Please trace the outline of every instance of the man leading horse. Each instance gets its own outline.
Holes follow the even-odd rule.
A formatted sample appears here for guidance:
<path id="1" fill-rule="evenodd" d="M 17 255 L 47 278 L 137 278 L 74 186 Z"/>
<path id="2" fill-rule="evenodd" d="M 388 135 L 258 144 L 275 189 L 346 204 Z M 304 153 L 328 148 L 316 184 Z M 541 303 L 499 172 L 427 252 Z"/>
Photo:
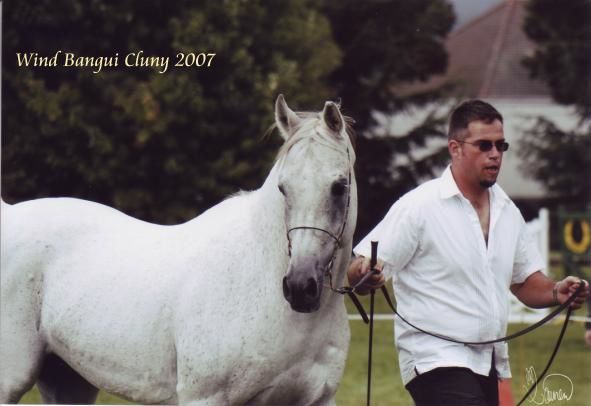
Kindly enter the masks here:
<path id="1" fill-rule="evenodd" d="M 585 286 L 570 307 L 578 309 L 590 292 L 587 283 L 571 276 L 557 282 L 542 274 L 543 261 L 526 229 L 524 219 L 515 205 L 496 182 L 502 164 L 503 154 L 509 147 L 504 135 L 502 115 L 491 105 L 479 100 L 469 100 L 455 108 L 450 118 L 447 144 L 452 163 L 438 179 L 422 184 L 395 202 L 385 217 L 353 250 L 357 256 L 351 264 L 348 274 L 350 285 L 356 285 L 370 270 L 370 241 L 379 241 L 377 269 L 381 272 L 371 277 L 358 291 L 377 289 L 392 277 L 399 312 L 424 329 L 468 341 L 484 341 L 506 335 L 510 291 L 527 306 L 539 308 L 563 304 L 582 282 Z M 395 335 L 402 379 L 416 405 L 498 405 L 498 379 L 511 378 L 507 343 L 474 346 L 444 341 L 419 331 L 396 319 Z"/>

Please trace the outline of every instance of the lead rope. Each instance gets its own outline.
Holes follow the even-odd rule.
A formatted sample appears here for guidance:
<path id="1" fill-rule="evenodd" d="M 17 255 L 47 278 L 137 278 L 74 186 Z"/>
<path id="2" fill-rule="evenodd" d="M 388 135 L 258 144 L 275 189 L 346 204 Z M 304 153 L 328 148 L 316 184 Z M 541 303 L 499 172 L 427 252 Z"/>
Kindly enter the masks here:
<path id="1" fill-rule="evenodd" d="M 374 308 L 375 290 L 371 288 L 370 293 L 370 307 L 369 330 L 369 339 L 368 362 L 368 373 L 367 396 L 367 406 L 370 406 L 371 402 L 371 392 L 372 364 L 373 342 L 373 330 L 374 312 Z M 370 269 L 374 270 L 377 263 L 377 242 L 371 241 L 371 248 Z"/>
<path id="2" fill-rule="evenodd" d="M 552 353 L 545 367 L 540 376 L 536 381 L 525 394 L 517 405 L 520 406 L 529 396 L 541 381 L 549 369 L 556 355 L 561 344 L 563 338 L 573 309 L 569 307 L 567 311 L 563 325 L 560 333 Z M 574 295 L 578 292 L 574 292 L 573 297 Z"/>
<path id="3" fill-rule="evenodd" d="M 380 288 L 387 302 L 394 314 L 407 324 L 417 330 L 426 334 L 443 340 L 466 345 L 482 345 L 503 342 L 516 338 L 530 332 L 551 320 L 565 309 L 568 308 L 562 328 L 552 353 L 544 369 L 537 380 L 529 389 L 516 406 L 520 406 L 529 396 L 543 378 L 551 366 L 560 346 L 566 330 L 572 311 L 570 305 L 584 288 L 584 284 L 580 282 L 577 290 L 561 305 L 541 320 L 526 328 L 510 335 L 496 339 L 478 342 L 466 342 L 427 331 L 416 326 L 405 319 L 396 309 L 385 286 Z M 370 270 L 354 287 L 345 287 L 332 290 L 338 293 L 347 294 L 351 297 L 361 316 L 365 323 L 369 325 L 368 379 L 367 396 L 367 405 L 370 406 L 371 392 L 372 361 L 373 341 L 374 298 L 375 294 L 374 289 L 370 290 L 370 317 L 368 318 L 358 298 L 356 297 L 355 290 L 365 282 L 370 277 L 379 272 L 375 268 L 377 261 L 377 241 L 371 241 L 371 247 Z"/>
<path id="4" fill-rule="evenodd" d="M 372 289 L 370 292 L 370 308 L 369 331 L 369 339 L 368 362 L 367 399 L 367 406 L 370 406 L 371 402 L 371 393 L 372 363 L 373 341 L 373 332 L 374 310 L 374 306 L 375 290 Z"/>

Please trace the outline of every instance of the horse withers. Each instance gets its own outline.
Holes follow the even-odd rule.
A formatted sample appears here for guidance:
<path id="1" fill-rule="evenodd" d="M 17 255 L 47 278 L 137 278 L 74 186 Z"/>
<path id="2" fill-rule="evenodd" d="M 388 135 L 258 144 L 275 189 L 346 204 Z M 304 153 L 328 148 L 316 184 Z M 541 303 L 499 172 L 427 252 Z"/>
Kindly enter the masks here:
<path id="1" fill-rule="evenodd" d="M 1 215 L 0 403 L 15 402 L 37 382 L 45 403 L 94 403 L 99 388 L 139 403 L 175 403 L 201 405 L 317 405 L 332 404 L 344 367 L 350 337 L 343 297 L 324 287 L 330 281 L 341 285 L 348 266 L 357 211 L 356 188 L 353 166 L 355 156 L 345 121 L 336 104 L 327 101 L 321 113 L 294 113 L 279 95 L 275 107 L 276 125 L 285 142 L 270 173 L 260 189 L 231 197 L 187 223 L 173 226 L 154 225 L 134 219 L 103 205 L 70 198 L 39 199 L 10 206 L 2 203 Z"/>

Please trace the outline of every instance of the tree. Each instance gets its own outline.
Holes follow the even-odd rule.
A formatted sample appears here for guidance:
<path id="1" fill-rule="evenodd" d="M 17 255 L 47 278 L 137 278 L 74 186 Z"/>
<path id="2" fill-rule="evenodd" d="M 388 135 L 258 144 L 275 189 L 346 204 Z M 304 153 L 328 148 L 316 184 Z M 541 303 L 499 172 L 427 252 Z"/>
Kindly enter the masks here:
<path id="1" fill-rule="evenodd" d="M 115 3 L 103 1 L 41 0 L 35 3 L 11 2 L 4 7 L 3 138 L 3 197 L 10 202 L 45 196 L 68 195 L 102 202 L 149 221 L 172 223 L 190 218 L 239 189 L 259 186 L 273 161 L 278 141 L 259 139 L 272 122 L 273 102 L 278 92 L 286 94 L 292 106 L 309 108 L 332 96 L 342 99 L 344 113 L 354 117 L 359 134 L 357 170 L 361 199 L 359 233 L 375 223 L 394 200 L 441 164 L 447 154 L 440 150 L 415 158 L 409 151 L 443 135 L 441 120 L 431 115 L 407 134 L 394 134 L 379 123 L 379 118 L 435 99 L 437 92 L 403 97 L 394 89 L 398 84 L 425 79 L 446 69 L 447 58 L 442 44 L 454 21 L 452 7 L 444 0 L 346 1 L 324 0 L 249 1 L 125 0 Z M 106 67 L 96 74 L 86 68 L 27 68 L 17 66 L 16 52 L 37 52 L 41 55 L 52 55 L 58 50 L 89 56 L 114 56 L 143 50 L 146 55 L 173 57 L 179 52 L 216 52 L 211 68 L 172 68 L 161 74 L 157 68 Z"/>
<path id="2" fill-rule="evenodd" d="M 550 0 L 532 0 L 526 4 L 527 15 L 524 25 L 524 30 L 528 36 L 537 46 L 535 53 L 524 60 L 524 65 L 529 69 L 531 76 L 546 81 L 554 98 L 558 103 L 575 106 L 580 117 L 579 126 L 573 131 L 563 131 L 551 120 L 539 118 L 536 123 L 525 135 L 520 153 L 524 161 L 523 169 L 546 184 L 550 192 L 557 193 L 572 203 L 579 204 L 590 201 L 589 182 L 582 174 L 587 173 L 591 170 L 591 80 L 591 0 L 571 0 L 567 2 L 558 2 Z"/>
<path id="3" fill-rule="evenodd" d="M 383 118 L 413 107 L 422 106 L 441 97 L 445 89 L 412 95 L 403 95 L 395 90 L 401 84 L 416 81 L 426 81 L 431 75 L 444 72 L 447 66 L 447 55 L 443 46 L 443 41 L 453 25 L 455 19 L 451 5 L 442 0 L 359 1 L 351 0 L 328 0 L 324 10 L 331 22 L 335 40 L 344 53 L 342 64 L 330 75 L 330 82 L 336 93 L 342 98 L 344 111 L 355 119 L 358 133 L 356 170 L 359 187 L 359 210 L 357 235 L 363 235 L 380 220 L 394 200 L 418 184 L 422 179 L 433 177 L 437 169 L 447 161 L 447 148 L 432 150 L 422 156 L 414 156 L 411 152 L 417 148 L 424 148 L 431 140 L 444 137 L 443 120 L 435 115 L 430 115 L 406 134 L 396 133 L 396 129 L 384 124 Z"/>
<path id="4" fill-rule="evenodd" d="M 179 0 L 123 1 L 115 3 L 103 1 L 45 0 L 34 3 L 12 1 L 4 7 L 3 136 L 2 140 L 3 164 L 2 191 L 8 202 L 47 196 L 74 196 L 105 203 L 140 218 L 156 222 L 173 223 L 191 218 L 240 188 L 258 187 L 272 164 L 278 142 L 260 140 L 273 119 L 273 101 L 279 91 L 289 94 L 290 104 L 310 106 L 329 96 L 325 78 L 340 62 L 340 51 L 331 39 L 329 22 L 320 14 L 314 0 L 228 2 Z M 40 55 L 53 55 L 59 50 L 82 56 L 120 56 L 120 66 L 92 73 L 93 68 L 18 67 L 16 53 L 36 52 Z M 124 54 L 141 51 L 147 56 L 169 56 L 173 65 L 177 53 L 216 53 L 211 67 L 169 67 L 167 73 L 158 73 L 159 69 L 123 67 Z"/>

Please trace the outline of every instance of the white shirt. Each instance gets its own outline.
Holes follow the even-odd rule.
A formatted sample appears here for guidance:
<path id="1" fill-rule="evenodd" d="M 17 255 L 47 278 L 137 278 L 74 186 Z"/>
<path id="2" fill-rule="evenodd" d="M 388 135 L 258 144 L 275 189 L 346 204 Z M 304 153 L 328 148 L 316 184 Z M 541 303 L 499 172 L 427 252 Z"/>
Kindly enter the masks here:
<path id="1" fill-rule="evenodd" d="M 392 278 L 398 309 L 402 316 L 422 329 L 464 341 L 481 341 L 494 339 L 506 335 L 509 304 L 510 285 L 523 282 L 534 272 L 543 268 L 543 262 L 532 238 L 527 233 L 524 220 L 518 209 L 501 188 L 495 184 L 490 189 L 490 221 L 487 246 L 476 211 L 459 190 L 448 166 L 441 177 L 421 185 L 395 202 L 385 217 L 353 250 L 357 255 L 370 256 L 370 241 L 378 241 L 378 257 L 385 262 L 384 273 L 386 278 Z M 480 375 L 489 375 L 492 359 L 493 345 L 468 346 L 445 341 L 419 332 L 395 317 L 395 340 L 398 351 L 402 380 L 405 385 L 416 376 L 438 367 L 465 367 Z M 511 377 L 506 343 L 494 344 L 495 366 L 500 378 Z"/>

